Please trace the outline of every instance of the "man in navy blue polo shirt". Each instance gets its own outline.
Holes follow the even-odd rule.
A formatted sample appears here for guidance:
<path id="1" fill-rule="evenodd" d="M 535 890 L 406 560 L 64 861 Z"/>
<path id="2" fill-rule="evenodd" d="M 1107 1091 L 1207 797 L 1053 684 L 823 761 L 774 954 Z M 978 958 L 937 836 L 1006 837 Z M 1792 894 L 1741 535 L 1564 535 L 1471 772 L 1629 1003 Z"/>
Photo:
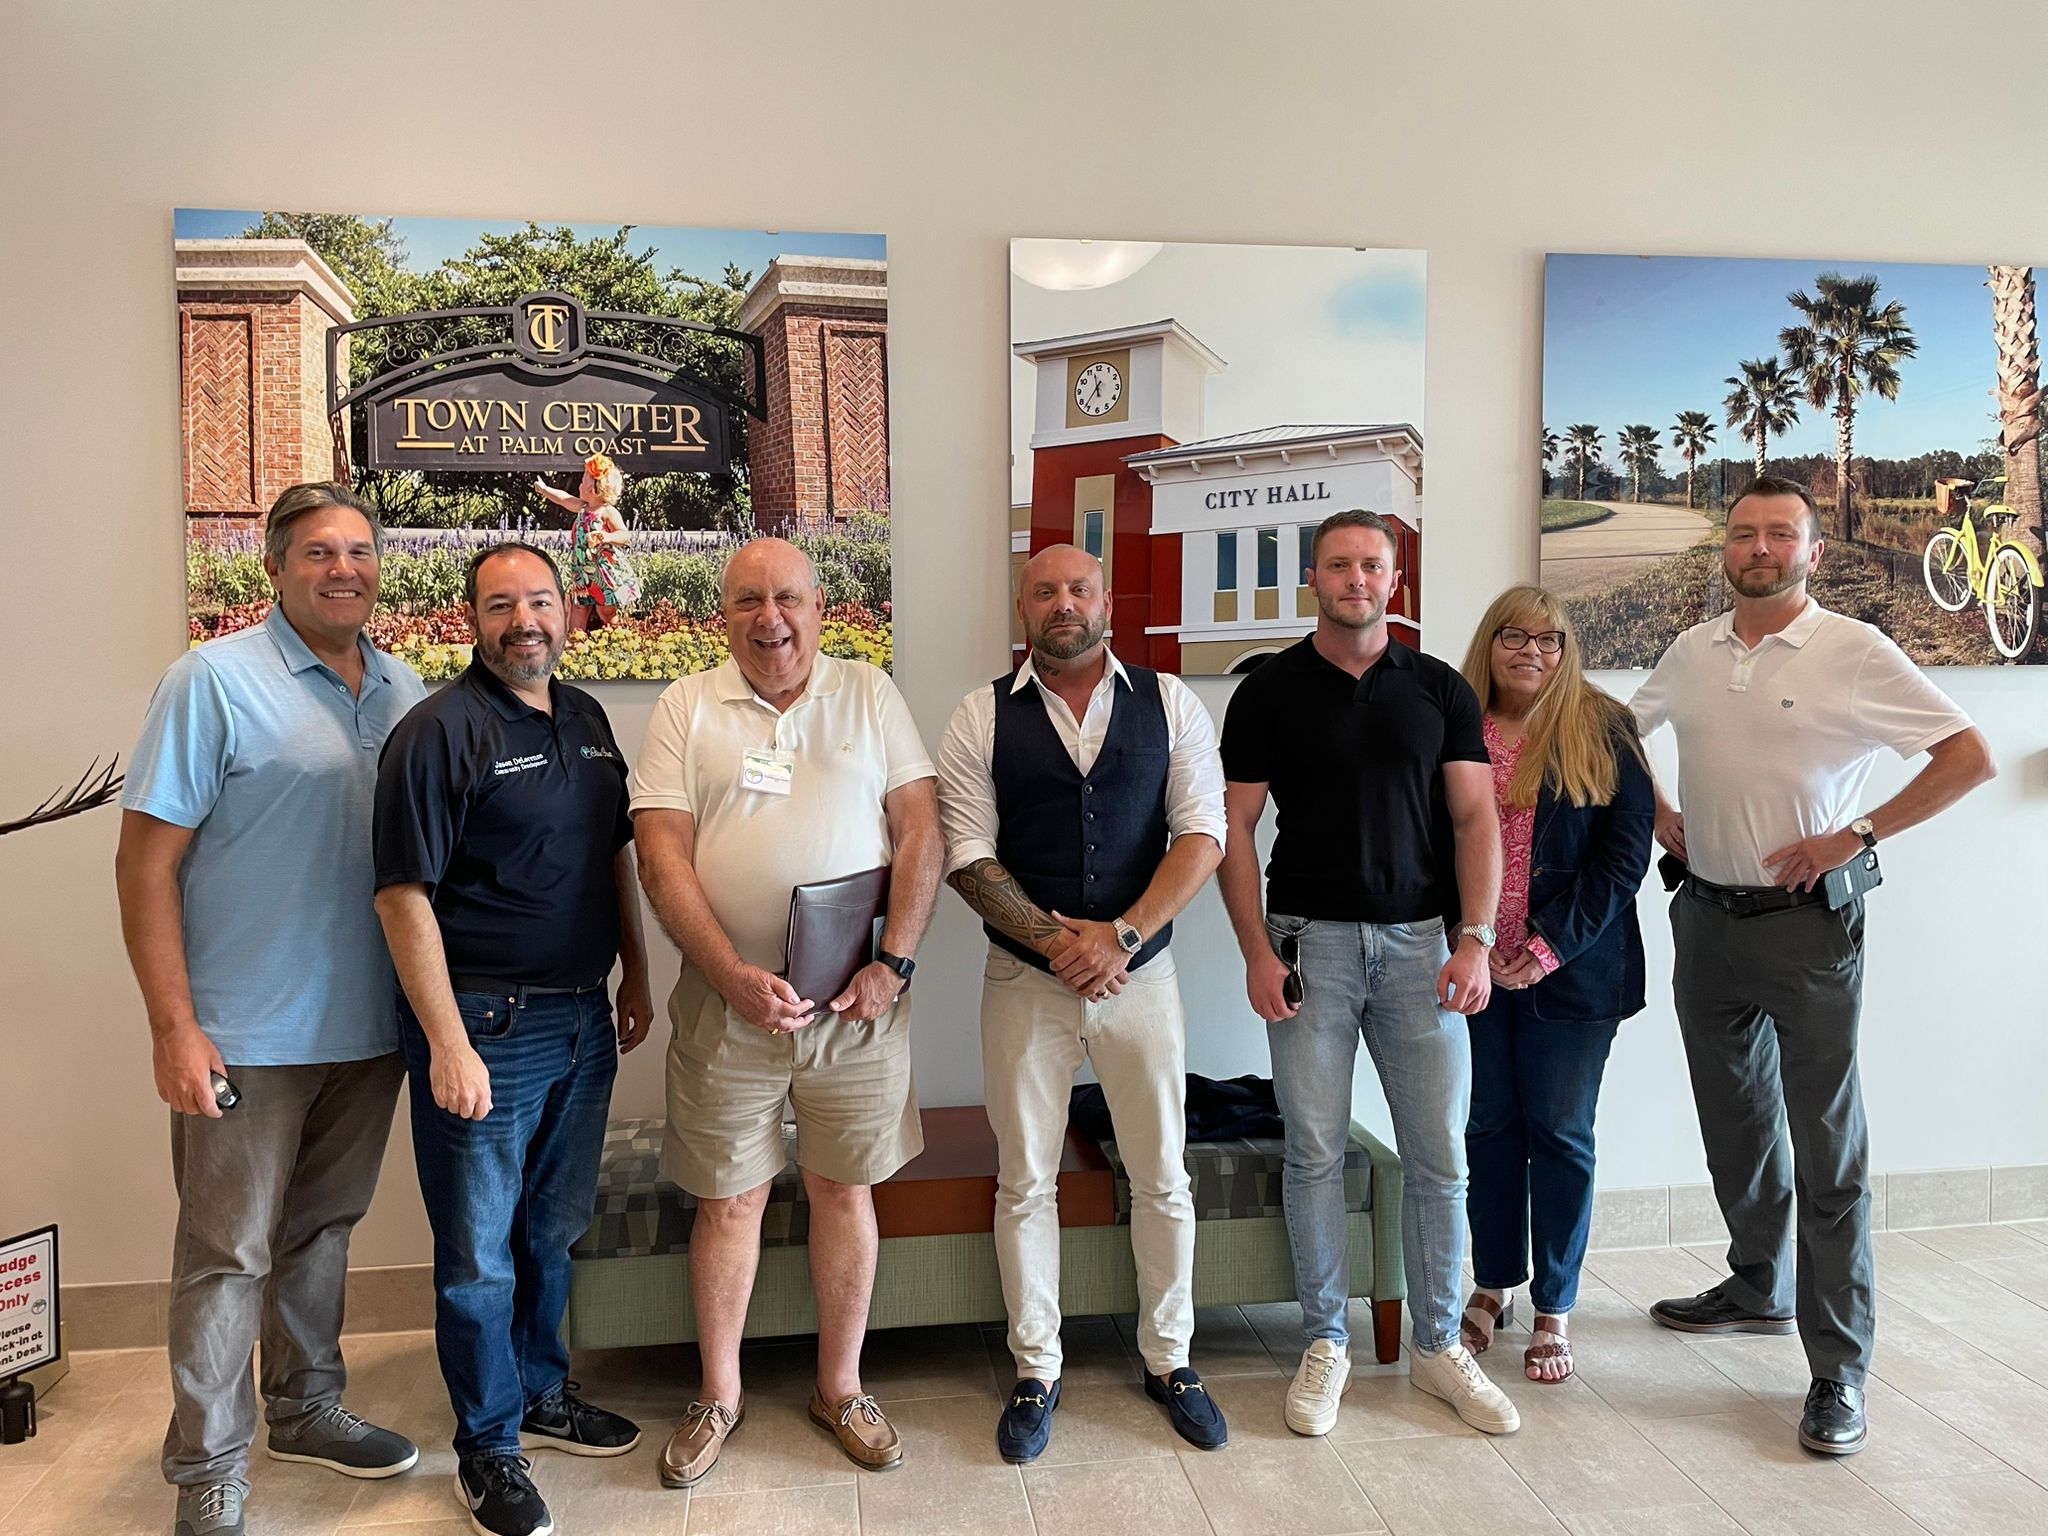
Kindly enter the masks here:
<path id="1" fill-rule="evenodd" d="M 570 1278 L 569 1247 L 589 1224 L 617 1056 L 644 1039 L 652 1018 L 627 807 L 625 766 L 602 708 L 589 694 L 552 680 L 567 637 L 559 572 L 539 549 L 501 543 L 472 560 L 465 590 L 476 655 L 464 676 L 410 713 L 393 734 L 380 767 L 375 816 L 376 903 L 401 980 L 400 1040 L 410 1075 L 412 1124 L 422 1191 L 435 1238 L 436 1347 L 457 1419 L 458 1495 L 484 1536 L 543 1536 L 554 1527 L 520 1450 L 551 1447 L 585 1456 L 623 1455 L 638 1442 L 637 1426 L 576 1396 L 560 1331 Z M 616 1027 L 606 988 L 615 959 L 624 961 Z"/>

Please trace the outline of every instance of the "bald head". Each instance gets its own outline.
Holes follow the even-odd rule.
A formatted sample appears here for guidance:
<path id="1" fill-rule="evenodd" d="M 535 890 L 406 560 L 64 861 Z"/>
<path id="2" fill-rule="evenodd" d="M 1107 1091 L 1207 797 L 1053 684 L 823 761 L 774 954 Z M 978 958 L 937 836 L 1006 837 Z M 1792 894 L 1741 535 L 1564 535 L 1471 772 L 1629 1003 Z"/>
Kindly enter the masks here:
<path id="1" fill-rule="evenodd" d="M 1043 580 L 1065 581 L 1077 575 L 1089 578 L 1098 589 L 1107 588 L 1101 560 L 1072 544 L 1056 544 L 1043 549 L 1026 563 L 1020 579 L 1020 592 L 1028 590 L 1035 582 Z"/>
<path id="2" fill-rule="evenodd" d="M 1028 561 L 1019 578 L 1018 609 L 1024 631 L 1035 656 L 1062 662 L 1089 662 L 1106 634 L 1111 604 L 1100 560 L 1069 543 L 1047 547 Z"/>
<path id="3" fill-rule="evenodd" d="M 795 545 L 785 539 L 763 536 L 747 541 L 727 561 L 721 580 L 721 600 L 728 603 L 742 590 L 771 591 L 791 582 L 801 583 L 809 590 L 814 590 L 820 585 L 816 569 L 810 557 Z"/>
<path id="4" fill-rule="evenodd" d="M 762 537 L 748 542 L 729 558 L 723 574 L 723 607 L 731 656 L 759 695 L 780 707 L 784 700 L 794 698 L 807 686 L 822 627 L 824 605 L 815 567 L 804 552 L 784 539 Z"/>

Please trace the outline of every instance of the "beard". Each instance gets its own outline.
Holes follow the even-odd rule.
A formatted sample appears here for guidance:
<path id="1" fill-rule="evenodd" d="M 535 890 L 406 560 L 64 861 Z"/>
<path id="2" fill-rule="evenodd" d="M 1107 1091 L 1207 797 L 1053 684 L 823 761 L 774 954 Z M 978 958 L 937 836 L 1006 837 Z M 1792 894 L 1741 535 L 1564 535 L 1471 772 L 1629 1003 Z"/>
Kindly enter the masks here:
<path id="1" fill-rule="evenodd" d="M 478 649 L 487 667 L 502 679 L 512 684 L 531 684 L 549 678 L 558 663 L 566 644 L 566 633 L 552 640 L 540 629 L 506 631 L 494 642 L 478 636 Z M 542 656 L 531 661 L 515 659 L 508 654 L 510 645 L 537 640 L 547 643 L 547 648 Z"/>
<path id="2" fill-rule="evenodd" d="M 1078 615 L 1056 614 L 1032 639 L 1033 650 L 1052 659 L 1067 660 L 1084 653 L 1098 644 L 1106 633 L 1106 617 L 1090 621 Z M 1052 622 L 1072 622 L 1076 628 L 1055 630 Z"/>
<path id="3" fill-rule="evenodd" d="M 1318 589 L 1317 600 L 1321 614 L 1332 623 L 1348 629 L 1361 630 L 1371 628 L 1384 616 L 1391 593 L 1375 600 L 1368 594 L 1366 598 L 1367 608 L 1360 614 L 1356 615 L 1346 612 L 1331 599 L 1327 598 Z"/>
<path id="4" fill-rule="evenodd" d="M 1814 563 L 1809 559 L 1806 563 L 1783 567 L 1771 565 L 1749 566 L 1738 572 L 1724 568 L 1724 573 L 1729 584 L 1738 595 L 1755 599 L 1775 596 L 1790 589 L 1809 577 Z"/>

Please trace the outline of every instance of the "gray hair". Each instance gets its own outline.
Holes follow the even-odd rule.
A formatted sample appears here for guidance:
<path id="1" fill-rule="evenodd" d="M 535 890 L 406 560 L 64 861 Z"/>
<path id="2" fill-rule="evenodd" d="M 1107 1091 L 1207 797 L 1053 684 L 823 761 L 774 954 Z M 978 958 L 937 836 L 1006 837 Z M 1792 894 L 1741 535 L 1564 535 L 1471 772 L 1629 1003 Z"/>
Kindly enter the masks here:
<path id="1" fill-rule="evenodd" d="M 720 571 L 720 591 L 721 605 L 731 597 L 730 573 L 734 562 L 745 549 L 764 536 L 757 535 L 754 539 L 747 540 L 731 551 Z M 811 590 L 816 591 L 821 587 L 821 580 L 815 561 L 808 551 L 788 540 L 779 540 L 788 544 L 803 558 Z"/>
<path id="2" fill-rule="evenodd" d="M 330 506 L 347 508 L 363 516 L 370 526 L 374 548 L 380 561 L 383 552 L 384 530 L 377 513 L 343 484 L 336 482 L 311 482 L 293 485 L 280 494 L 267 514 L 264 527 L 264 552 L 266 560 L 280 568 L 289 554 L 294 526 L 307 515 Z"/>

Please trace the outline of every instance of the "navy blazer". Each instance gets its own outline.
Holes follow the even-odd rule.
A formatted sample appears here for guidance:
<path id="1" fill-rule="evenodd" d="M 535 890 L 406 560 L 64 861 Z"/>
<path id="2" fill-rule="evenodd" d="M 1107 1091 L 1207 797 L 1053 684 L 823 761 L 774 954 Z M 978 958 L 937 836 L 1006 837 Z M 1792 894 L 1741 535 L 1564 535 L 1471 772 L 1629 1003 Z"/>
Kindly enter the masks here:
<path id="1" fill-rule="evenodd" d="M 1653 781 L 1631 744 L 1617 739 L 1614 745 L 1618 788 L 1612 803 L 1581 808 L 1557 797 L 1548 783 L 1540 790 L 1532 839 L 1528 930 L 1542 937 L 1561 962 L 1558 969 L 1517 996 L 1518 1006 L 1533 1019 L 1560 1022 L 1601 1022 L 1629 1017 L 1645 1007 L 1645 961 L 1635 900 L 1650 862 L 1655 814 Z"/>

